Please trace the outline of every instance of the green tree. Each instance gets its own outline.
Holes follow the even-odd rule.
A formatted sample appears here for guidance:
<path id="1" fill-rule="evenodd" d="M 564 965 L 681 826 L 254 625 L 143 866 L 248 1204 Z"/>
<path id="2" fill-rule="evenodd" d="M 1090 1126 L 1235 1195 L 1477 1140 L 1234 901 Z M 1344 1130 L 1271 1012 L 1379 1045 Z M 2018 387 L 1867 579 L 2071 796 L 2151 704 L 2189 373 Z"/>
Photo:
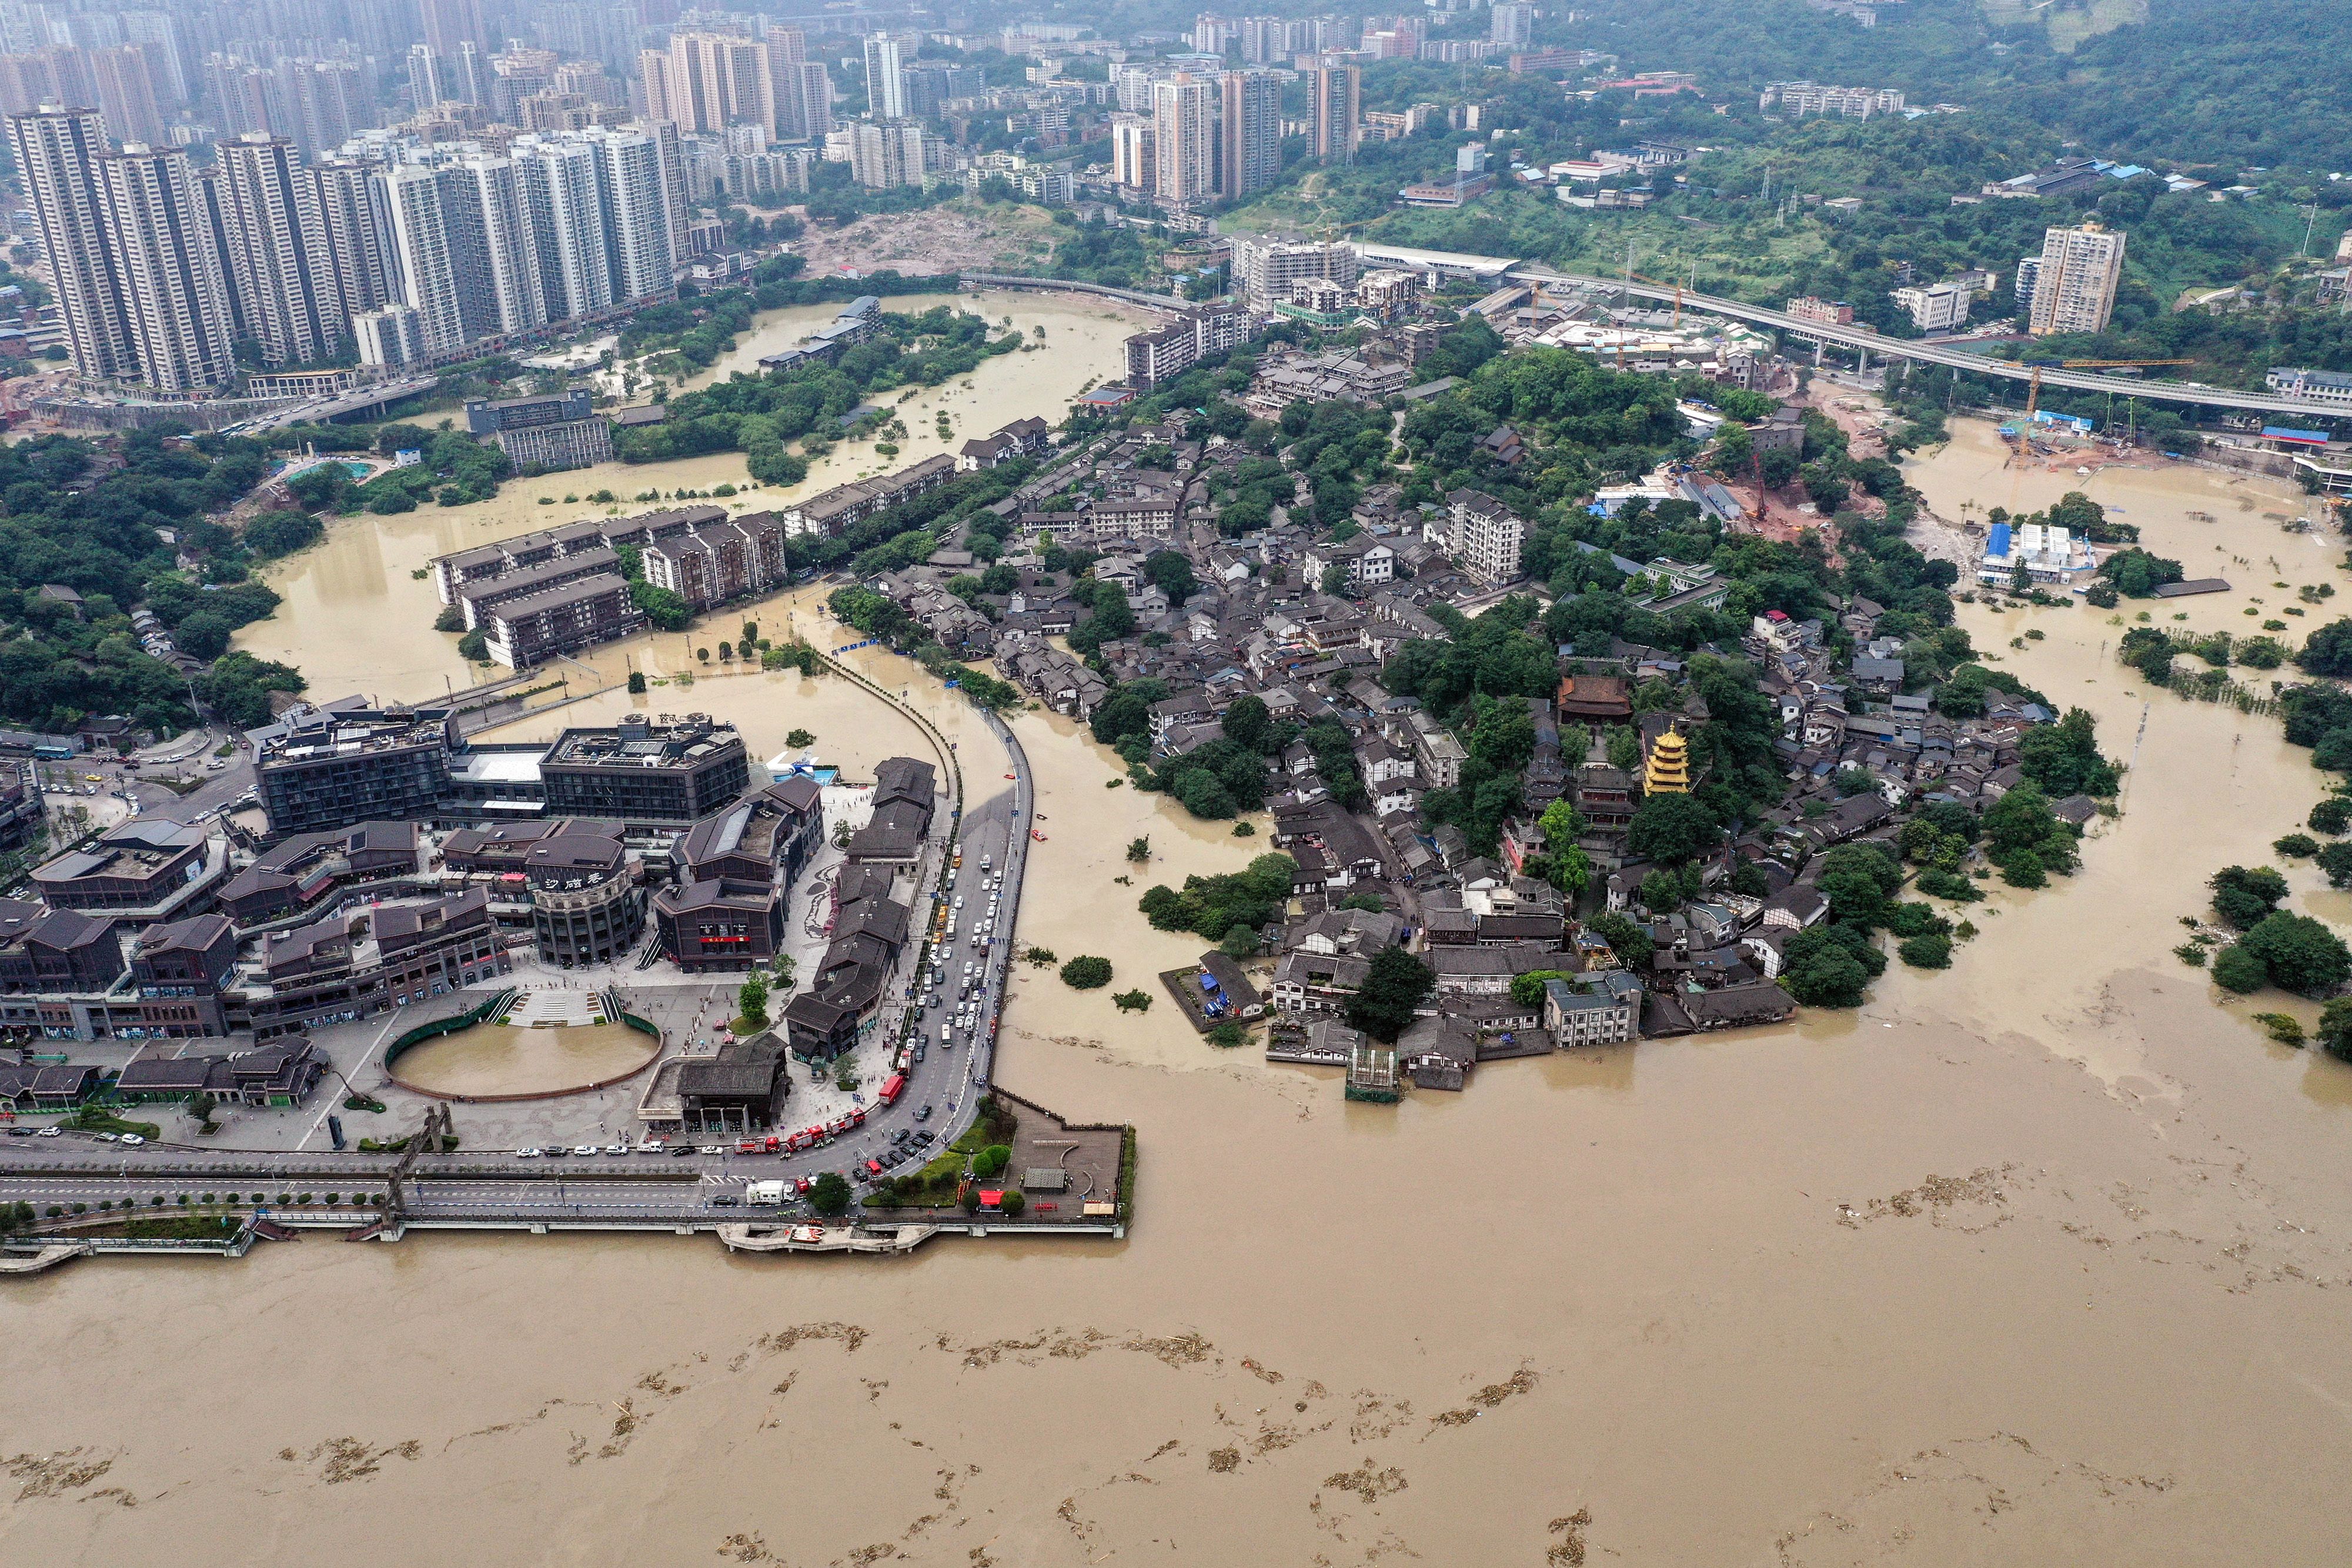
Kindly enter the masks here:
<path id="1" fill-rule="evenodd" d="M 1131 841 L 1126 852 L 1126 858 L 1129 862 L 1140 864 L 1148 862 L 1151 853 L 1148 836 L 1139 836 Z"/>
<path id="2" fill-rule="evenodd" d="M 2248 994 L 2260 988 L 2268 979 L 2267 967 L 2258 956 L 2246 951 L 2242 942 L 2223 948 L 2214 958 L 2211 968 L 2215 981 L 2224 988 L 2237 994 Z"/>
<path id="3" fill-rule="evenodd" d="M 181 651 L 202 662 L 211 663 L 226 651 L 234 628 L 226 618 L 209 612 L 197 612 L 185 617 L 173 631 L 172 637 Z"/>
<path id="4" fill-rule="evenodd" d="M 2330 999 L 2323 1009 L 2315 1031 L 2318 1043 L 2329 1052 L 2342 1060 L 2352 1061 L 2352 997 L 2340 997 Z"/>
<path id="5" fill-rule="evenodd" d="M 1017 1189 L 1004 1191 L 1001 1200 L 1001 1210 L 1007 1218 L 1017 1218 L 1025 1211 L 1026 1204 L 1025 1195 Z"/>
<path id="6" fill-rule="evenodd" d="M 1564 971 L 1532 971 L 1513 977 L 1510 988 L 1514 1002 L 1523 1008 L 1540 1008 L 1546 996 L 1546 982 L 1552 979 L 1570 980 L 1574 977 Z"/>
<path id="7" fill-rule="evenodd" d="M 1220 950 L 1226 956 L 1239 961 L 1255 956 L 1260 944 L 1257 933 L 1246 924 L 1237 924 L 1230 928 L 1219 945 Z"/>
<path id="8" fill-rule="evenodd" d="M 1627 847 L 1634 855 L 1676 866 L 1708 853 L 1721 843 L 1722 831 L 1713 813 L 1693 795 L 1670 793 L 1649 797 L 1636 811 L 1628 832 Z"/>
<path id="9" fill-rule="evenodd" d="M 632 695 L 644 695 L 648 689 L 647 678 L 645 673 L 639 670 L 631 670 L 627 679 L 627 691 Z"/>
<path id="10" fill-rule="evenodd" d="M 837 1217 L 847 1211 L 852 1200 L 852 1190 L 847 1181 L 838 1173 L 827 1171 L 817 1176 L 812 1186 L 809 1201 L 813 1210 L 822 1216 Z"/>
<path id="11" fill-rule="evenodd" d="M 2294 655 L 2296 664 L 2309 674 L 2339 678 L 2352 675 L 2352 618 L 2336 620 L 2314 631 L 2302 648 Z"/>
<path id="12" fill-rule="evenodd" d="M 767 1010 L 769 989 L 765 977 L 755 972 L 739 987 L 739 1011 L 745 1023 L 754 1030 L 768 1028 L 769 1019 Z"/>
<path id="13" fill-rule="evenodd" d="M 1832 919 L 1867 927 L 1882 921 L 1888 899 L 1899 889 L 1904 876 L 1899 863 L 1874 846 L 1845 843 L 1830 850 L 1822 858 L 1822 867 L 1815 881 L 1817 890 L 1829 904 Z"/>
<path id="14" fill-rule="evenodd" d="M 1246 694 L 1234 699 L 1222 716 L 1223 731 L 1226 737 L 1253 751 L 1264 752 L 1272 729 L 1270 715 L 1263 698 Z"/>
<path id="15" fill-rule="evenodd" d="M 1402 946 L 1391 946 L 1372 956 L 1362 986 L 1349 1000 L 1346 1010 L 1348 1024 L 1385 1043 L 1391 1043 L 1411 1025 L 1417 1007 L 1435 989 L 1435 971 Z"/>
<path id="16" fill-rule="evenodd" d="M 1064 981 L 1074 988 L 1084 989 L 1098 988 L 1108 984 L 1112 977 L 1112 966 L 1108 960 L 1099 956 L 1079 956 L 1063 965 L 1060 974 Z"/>
<path id="17" fill-rule="evenodd" d="M 2224 923 L 2241 931 L 2249 930 L 2270 915 L 2291 891 L 2283 874 L 2272 867 L 2229 866 L 2215 873 L 2208 884 L 2213 889 L 2212 907 Z"/>
<path id="18" fill-rule="evenodd" d="M 1784 946 L 1780 984 L 1801 1005 L 1829 1008 L 1851 1008 L 1861 1004 L 1872 974 L 1856 947 L 1853 936 L 1829 925 L 1818 925 L 1795 934 Z"/>
<path id="19" fill-rule="evenodd" d="M 2283 912 L 2268 915 L 2246 934 L 2235 946 L 2262 963 L 2270 981 L 2282 988 L 2308 997 L 2324 997 L 2344 986 L 2352 977 L 2352 952 L 2324 923 L 2308 916 Z"/>
<path id="20" fill-rule="evenodd" d="M 1647 930 L 1622 915 L 1605 912 L 1586 923 L 1588 929 L 1606 941 L 1614 956 L 1628 970 L 1639 970 L 1647 963 L 1654 949 L 1654 944 Z"/>
<path id="21" fill-rule="evenodd" d="M 1151 1004 L 1151 997 L 1140 988 L 1113 994 L 1112 1000 L 1121 1012 L 1139 1012 L 1148 1010 Z"/>
<path id="22" fill-rule="evenodd" d="M 1002 1174 L 1011 1163 L 1012 1150 L 1008 1145 L 1000 1144 L 984 1146 L 973 1158 L 972 1170 L 974 1176 L 982 1179 L 992 1178 Z"/>

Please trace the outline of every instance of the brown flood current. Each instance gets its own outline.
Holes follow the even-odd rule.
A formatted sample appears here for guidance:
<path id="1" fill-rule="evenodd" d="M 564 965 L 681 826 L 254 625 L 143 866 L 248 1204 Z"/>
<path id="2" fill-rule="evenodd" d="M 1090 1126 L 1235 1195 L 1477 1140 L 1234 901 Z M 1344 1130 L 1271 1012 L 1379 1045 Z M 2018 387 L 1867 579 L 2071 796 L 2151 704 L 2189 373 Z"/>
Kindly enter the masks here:
<path id="1" fill-rule="evenodd" d="M 331 521 L 327 539 L 270 570 L 266 579 L 285 599 L 274 617 L 241 630 L 236 645 L 260 657 L 294 663 L 309 677 L 313 696 L 334 697 L 352 692 L 416 700 L 484 677 L 456 653 L 459 636 L 431 630 L 439 608 L 431 581 L 415 575 L 436 555 L 578 518 L 689 503 L 634 501 L 639 492 L 739 486 L 739 496 L 709 501 L 740 512 L 770 509 L 845 482 L 904 466 L 1026 416 L 1058 421 L 1082 385 L 1124 374 L 1123 340 L 1144 314 L 1076 297 L 987 291 L 888 300 L 885 308 L 909 312 L 951 303 L 1030 332 L 1038 348 L 989 359 L 970 374 L 898 402 L 904 390 L 879 394 L 876 402 L 899 413 L 908 433 L 894 458 L 877 455 L 872 442 L 838 444 L 797 486 L 752 487 L 741 453 L 727 453 L 650 465 L 609 465 L 507 482 L 489 502 L 449 509 L 432 505 L 390 517 L 366 514 Z M 764 313 L 737 349 L 695 382 L 757 370 L 757 357 L 792 343 L 838 312 L 838 305 Z M 562 499 L 608 489 L 621 499 L 609 506 Z M 935 423 L 943 411 L 954 434 L 942 441 Z"/>
<path id="2" fill-rule="evenodd" d="M 1140 1218 L 1125 1243 L 939 1242 L 901 1261 L 734 1260 L 699 1240 L 425 1238 L 385 1248 L 307 1240 L 227 1264 L 77 1266 L 0 1291 L 0 1332 L 11 1348 L 0 1550 L 11 1562 L 406 1563 L 452 1554 L 553 1563 L 1339 1564 L 1411 1558 L 1439 1564 L 2309 1563 L 2347 1556 L 2339 1474 L 2352 1384 L 2337 1355 L 2352 1270 L 2351 1107 L 2337 1064 L 2270 1046 L 2204 979 L 2168 956 L 2213 866 L 2261 858 L 2318 792 L 2274 721 L 2144 692 L 2111 658 L 2119 627 L 2090 610 L 1963 611 L 1977 641 L 2062 705 L 2087 706 L 2131 770 L 2122 819 L 2104 824 L 2080 874 L 2041 894 L 1993 894 L 1947 973 L 1890 972 L 1864 1009 L 1778 1030 L 1486 1066 L 1464 1095 L 1419 1094 L 1399 1108 L 1344 1105 L 1328 1074 L 1216 1054 L 1160 1006 L 1138 1020 L 1027 968 L 1008 1009 L 1001 1078 L 1062 1113 L 1138 1124 Z M 1234 866 L 1264 845 L 1128 790 L 1094 743 L 1036 715 L 1021 719 L 1045 817 L 1018 922 L 1021 942 L 1111 956 L 1124 986 L 1197 950 L 1144 925 L 1132 903 L 1147 882 Z M 2293 497 L 2180 468 L 2090 481 L 2170 555 L 2223 541 L 2240 592 L 2189 601 L 2193 625 L 2242 625 L 2247 593 L 2329 578 L 2334 551 L 2260 519 Z M 901 748 L 891 725 L 837 682 L 754 674 L 656 690 L 652 704 L 729 712 L 765 738 L 803 721 L 845 763 Z M 1966 424 L 1953 445 L 1914 466 L 1937 506 L 2042 504 L 2080 479 L 2002 474 L 1999 451 Z M 938 695 L 980 792 L 1002 771 L 988 743 Z M 1161 857 L 1127 888 L 1126 841 L 1142 833 Z M 866 656 L 893 687 L 920 680 L 909 663 Z"/>

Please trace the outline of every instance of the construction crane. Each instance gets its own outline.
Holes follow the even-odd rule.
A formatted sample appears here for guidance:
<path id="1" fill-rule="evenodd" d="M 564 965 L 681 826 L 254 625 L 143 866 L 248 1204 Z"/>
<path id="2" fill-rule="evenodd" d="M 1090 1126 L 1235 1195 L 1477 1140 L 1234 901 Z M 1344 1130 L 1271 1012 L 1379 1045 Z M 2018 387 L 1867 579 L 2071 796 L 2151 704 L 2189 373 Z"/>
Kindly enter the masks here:
<path id="1" fill-rule="evenodd" d="M 2196 361 L 2185 359 L 2086 360 L 2042 361 L 2029 361 L 2032 371 L 2027 416 L 2030 420 L 2038 410 L 2038 397 L 2044 371 L 2051 368 L 2084 369 L 2191 365 Z"/>
<path id="2" fill-rule="evenodd" d="M 1682 282 L 1658 279 L 1632 270 L 1628 268 L 1625 273 L 1626 279 L 1642 281 L 1664 288 L 1674 289 L 1674 303 L 1672 325 L 1678 329 L 1683 308 L 1685 287 Z"/>

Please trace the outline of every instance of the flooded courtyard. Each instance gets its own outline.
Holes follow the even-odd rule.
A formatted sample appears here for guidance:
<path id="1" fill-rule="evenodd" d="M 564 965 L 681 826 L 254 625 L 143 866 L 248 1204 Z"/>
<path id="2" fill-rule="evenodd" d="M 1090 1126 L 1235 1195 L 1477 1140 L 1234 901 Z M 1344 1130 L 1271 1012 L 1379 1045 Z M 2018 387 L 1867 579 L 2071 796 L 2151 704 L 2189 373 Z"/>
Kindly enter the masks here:
<path id="1" fill-rule="evenodd" d="M 467 1098 L 551 1094 L 604 1083 L 649 1065 L 659 1050 L 655 1038 L 619 1022 L 529 1027 L 485 1023 L 419 1044 L 403 1052 L 390 1069 L 400 1083 L 429 1093 Z"/>

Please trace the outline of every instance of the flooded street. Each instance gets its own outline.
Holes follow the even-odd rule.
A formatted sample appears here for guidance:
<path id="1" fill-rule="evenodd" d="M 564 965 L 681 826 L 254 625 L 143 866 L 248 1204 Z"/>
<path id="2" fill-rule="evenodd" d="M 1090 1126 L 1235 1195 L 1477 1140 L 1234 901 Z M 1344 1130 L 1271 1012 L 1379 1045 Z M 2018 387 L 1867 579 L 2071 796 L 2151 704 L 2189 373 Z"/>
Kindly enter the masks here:
<path id="1" fill-rule="evenodd" d="M 1040 349 L 990 358 L 973 371 L 898 404 L 896 390 L 877 400 L 898 413 L 908 432 L 896 457 L 878 455 L 872 442 L 843 443 L 812 464 L 808 478 L 790 488 L 753 486 L 739 452 L 652 465 L 613 464 L 507 482 L 490 501 L 449 509 L 428 504 L 406 514 L 328 518 L 325 540 L 267 570 L 263 578 L 285 598 L 272 618 L 241 629 L 236 647 L 301 668 L 317 700 L 359 692 L 385 700 L 420 701 L 508 672 L 468 665 L 456 653 L 459 636 L 431 630 L 440 607 L 423 569 L 434 556 L 515 534 L 602 514 L 625 515 L 678 503 L 631 499 L 648 490 L 704 492 L 731 483 L 740 494 L 709 500 L 737 512 L 764 510 L 855 479 L 906 466 L 1025 416 L 1058 422 L 1083 386 L 1124 373 L 1123 340 L 1147 315 L 1078 297 L 1013 291 L 886 299 L 888 311 L 916 311 L 940 303 L 961 304 L 997 323 L 1009 315 Z M 840 307 L 817 305 L 767 314 L 710 375 L 757 371 L 757 358 L 803 338 L 810 327 L 833 319 Z M 610 507 L 563 499 L 605 489 L 621 498 Z M 947 412 L 953 434 L 942 441 L 935 421 Z"/>
<path id="2" fill-rule="evenodd" d="M 2335 1355 L 2352 1279 L 2352 1069 L 2268 1043 L 2244 1016 L 2169 954 L 2213 867 L 2260 861 L 2320 791 L 2274 720 L 2145 690 L 2111 655 L 2123 626 L 2088 607 L 2005 612 L 1962 607 L 1976 643 L 2058 703 L 2094 710 L 2106 749 L 2130 764 L 2122 818 L 2099 826 L 2081 873 L 2038 894 L 1994 892 L 1948 972 L 1889 971 L 1864 1009 L 1799 1026 L 1482 1066 L 1465 1094 L 1417 1093 L 1398 1108 L 1344 1104 L 1330 1074 L 1216 1052 L 1160 1005 L 1123 1018 L 1107 997 L 1201 948 L 1145 926 L 1133 903 L 1149 883 L 1237 867 L 1267 845 L 1122 786 L 1114 761 L 1062 719 L 1022 716 L 1043 812 L 1017 940 L 1112 959 L 1117 985 L 1086 994 L 1024 967 L 1008 1009 L 998 1078 L 1063 1115 L 1139 1126 L 1139 1221 L 1123 1244 L 939 1241 L 902 1260 L 729 1258 L 707 1239 L 415 1239 L 390 1248 L 306 1239 L 226 1263 L 87 1262 L 0 1291 L 12 1369 L 0 1549 L 17 1563 L 414 1563 L 422 1539 L 499 1562 L 1084 1566 L 1108 1563 L 1790 1565 L 2343 1562 L 2352 1547 L 2336 1453 L 2352 1424 L 2352 1375 Z M 2154 548 L 2239 586 L 2183 606 L 2193 625 L 2249 629 L 2248 599 L 2333 577 L 2338 545 L 2279 533 L 2282 486 L 2195 471 L 2011 476 L 1965 421 L 1953 444 L 1906 470 L 1938 507 L 2042 505 L 2074 486 L 2123 507 Z M 908 747 L 912 731 L 839 680 L 748 674 L 656 688 L 651 706 L 733 716 L 762 749 L 797 722 L 846 768 Z M 910 661 L 855 655 L 951 726 L 973 794 L 1003 782 L 995 743 Z M 678 664 L 676 637 L 637 652 L 665 675 Z"/>

